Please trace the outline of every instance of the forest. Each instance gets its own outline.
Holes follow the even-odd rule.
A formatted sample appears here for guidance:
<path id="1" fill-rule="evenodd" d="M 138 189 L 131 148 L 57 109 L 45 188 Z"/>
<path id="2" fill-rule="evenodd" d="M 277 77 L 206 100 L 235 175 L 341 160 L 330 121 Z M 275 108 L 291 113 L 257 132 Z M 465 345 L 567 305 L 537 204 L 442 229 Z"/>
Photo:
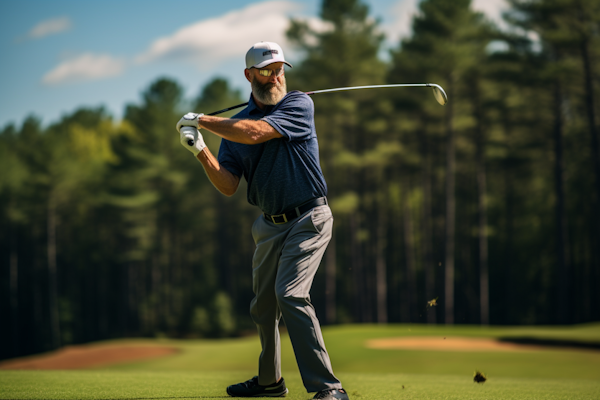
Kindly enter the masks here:
<path id="1" fill-rule="evenodd" d="M 593 0 L 510 0 L 511 9 L 503 15 L 508 28 L 501 29 L 472 9 L 470 0 L 422 0 L 410 34 L 386 53 L 379 23 L 360 0 L 322 0 L 320 16 L 330 28 L 317 32 L 301 20 L 291 19 L 287 39 L 304 56 L 286 71 L 288 89 L 305 91 L 339 87 L 393 83 L 437 83 L 445 89 L 449 102 L 439 106 L 428 88 L 383 89 L 313 95 L 322 169 L 328 184 L 328 197 L 334 216 L 334 233 L 310 294 L 322 324 L 405 323 L 507 325 L 572 324 L 600 320 L 600 146 L 598 142 L 600 107 L 600 2 Z M 261 212 L 247 203 L 244 180 L 234 197 L 223 197 L 208 180 L 200 163 L 181 146 L 175 124 L 186 111 L 207 113 L 247 101 L 250 90 L 233 89 L 224 76 L 197 89 L 195 98 L 184 98 L 184 88 L 174 79 L 164 75 L 149 83 L 137 102 L 127 105 L 120 121 L 101 108 L 80 108 L 45 127 L 33 113 L 19 125 L 0 126 L 0 313 L 2 321 L 0 359 L 52 350 L 65 345 L 119 337 L 230 337 L 255 331 L 248 310 L 252 298 L 251 263 L 254 246 L 249 228 Z M 206 145 L 217 155 L 220 138 L 204 131 Z"/>

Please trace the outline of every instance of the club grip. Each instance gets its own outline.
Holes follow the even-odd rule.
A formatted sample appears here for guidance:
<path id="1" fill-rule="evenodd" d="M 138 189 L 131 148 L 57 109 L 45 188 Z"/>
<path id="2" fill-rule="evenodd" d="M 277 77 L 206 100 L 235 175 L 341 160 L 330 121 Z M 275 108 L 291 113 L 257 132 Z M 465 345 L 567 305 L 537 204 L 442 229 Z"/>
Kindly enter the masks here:
<path id="1" fill-rule="evenodd" d="M 194 146 L 195 142 L 193 138 L 194 138 L 194 134 L 197 132 L 196 128 L 188 126 L 183 126 L 185 127 L 181 127 L 180 132 L 186 136 L 188 138 L 187 143 L 190 147 Z"/>

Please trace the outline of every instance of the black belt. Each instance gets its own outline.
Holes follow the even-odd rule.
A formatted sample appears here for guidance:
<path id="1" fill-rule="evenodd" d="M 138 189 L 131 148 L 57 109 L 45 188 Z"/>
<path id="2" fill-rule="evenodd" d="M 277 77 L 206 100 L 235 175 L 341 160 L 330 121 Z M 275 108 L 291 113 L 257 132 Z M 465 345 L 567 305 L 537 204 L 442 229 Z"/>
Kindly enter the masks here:
<path id="1" fill-rule="evenodd" d="M 265 218 L 275 224 L 283 224 L 296 218 L 300 216 L 311 209 L 318 206 L 327 205 L 327 200 L 325 196 L 320 198 L 314 199 L 297 207 L 294 209 L 285 213 L 276 215 L 271 215 L 264 213 Z"/>

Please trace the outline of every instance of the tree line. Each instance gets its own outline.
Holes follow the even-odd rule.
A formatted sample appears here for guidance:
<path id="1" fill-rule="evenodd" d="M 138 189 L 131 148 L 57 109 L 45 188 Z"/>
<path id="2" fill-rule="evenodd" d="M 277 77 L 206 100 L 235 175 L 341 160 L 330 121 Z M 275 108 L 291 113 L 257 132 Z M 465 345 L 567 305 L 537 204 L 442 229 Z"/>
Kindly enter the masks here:
<path id="1" fill-rule="evenodd" d="M 378 23 L 360 0 L 323 0 L 320 15 L 330 28 L 317 32 L 301 21 L 292 19 L 287 38 L 304 56 L 286 75 L 290 91 L 391 83 L 438 83 L 445 89 L 450 101 L 442 108 L 427 88 L 384 89 L 314 95 L 321 162 L 335 219 L 334 234 L 310 293 L 323 323 L 566 324 L 600 320 L 600 163 L 598 131 L 600 4 L 591 0 L 513 0 L 503 19 L 510 28 L 502 30 L 471 8 L 470 0 L 423 0 L 413 21 L 413 33 L 382 58 L 384 39 Z M 186 111 L 212 112 L 247 100 L 223 78 L 215 78 L 189 100 L 177 81 L 163 76 L 150 84 L 137 103 L 126 106 L 123 119 L 117 122 L 104 108 L 80 108 L 45 128 L 36 116 L 27 117 L 19 127 L 11 123 L 0 130 L 0 307 L 3 327 L 0 359 L 58 348 L 63 345 L 124 336 L 215 337 L 238 335 L 254 329 L 248 311 L 252 295 L 251 262 L 254 246 L 249 228 L 260 212 L 246 203 L 245 181 L 233 197 L 222 196 L 211 185 L 198 162 L 181 147 L 173 125 Z M 221 140 L 205 132 L 206 143 L 215 154 Z"/>

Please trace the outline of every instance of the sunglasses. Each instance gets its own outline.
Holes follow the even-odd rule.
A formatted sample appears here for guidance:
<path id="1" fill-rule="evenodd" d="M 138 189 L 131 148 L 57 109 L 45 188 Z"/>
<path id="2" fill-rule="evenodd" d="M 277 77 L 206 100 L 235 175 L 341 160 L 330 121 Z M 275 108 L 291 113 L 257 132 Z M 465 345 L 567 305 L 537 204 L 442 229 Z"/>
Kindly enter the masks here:
<path id="1" fill-rule="evenodd" d="M 278 77 L 281 76 L 284 72 L 284 68 L 282 65 L 282 67 L 276 70 L 266 69 L 258 69 L 259 74 L 265 77 L 270 77 L 273 73 L 277 74 L 274 76 Z"/>

